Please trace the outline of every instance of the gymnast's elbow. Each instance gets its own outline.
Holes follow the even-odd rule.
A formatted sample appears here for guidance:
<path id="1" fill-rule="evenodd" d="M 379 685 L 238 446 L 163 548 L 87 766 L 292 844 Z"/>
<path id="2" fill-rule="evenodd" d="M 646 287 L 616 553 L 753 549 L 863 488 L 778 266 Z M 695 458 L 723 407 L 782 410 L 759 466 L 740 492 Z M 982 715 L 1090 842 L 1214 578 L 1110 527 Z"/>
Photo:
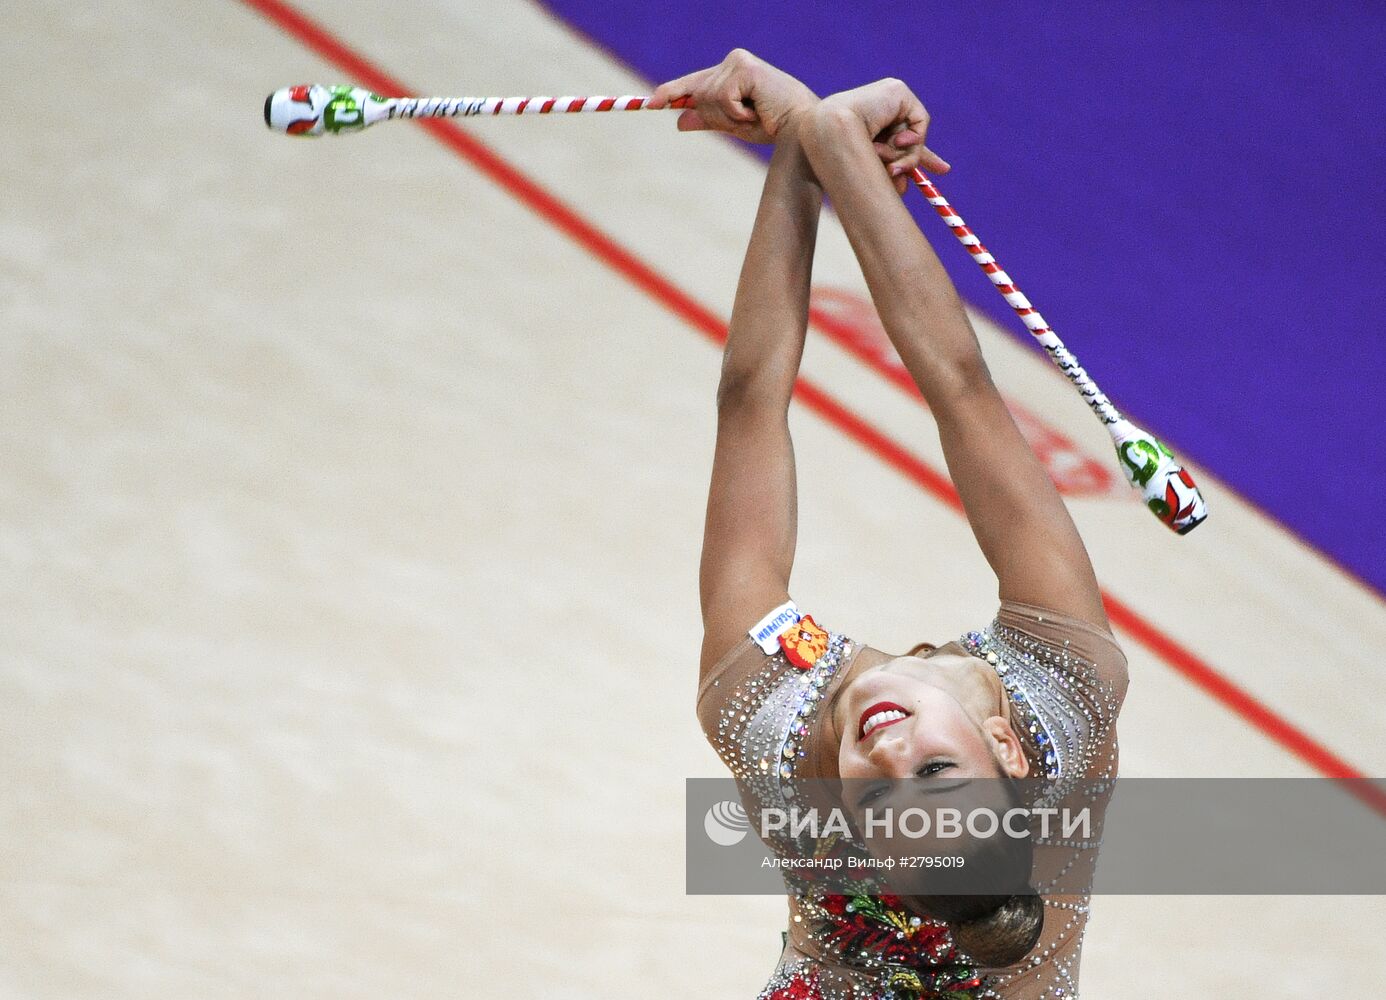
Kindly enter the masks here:
<path id="1" fill-rule="evenodd" d="M 723 366 L 716 397 L 719 419 L 736 419 L 744 415 L 783 414 L 787 411 L 796 374 L 786 366 L 767 362 L 754 366 L 734 364 L 733 356 L 729 354 Z"/>
<path id="2" fill-rule="evenodd" d="M 998 393 L 989 369 L 981 353 L 964 345 L 956 350 L 940 354 L 931 349 L 933 345 L 901 340 L 901 354 L 905 365 L 923 396 L 936 414 L 957 409 L 969 409 L 980 401 L 996 397 Z"/>
<path id="3" fill-rule="evenodd" d="M 943 404 L 960 403 L 995 396 L 998 392 L 984 358 L 979 351 L 966 350 L 953 357 L 943 359 L 930 370 L 928 377 L 930 384 L 925 395 L 933 403 Z"/>

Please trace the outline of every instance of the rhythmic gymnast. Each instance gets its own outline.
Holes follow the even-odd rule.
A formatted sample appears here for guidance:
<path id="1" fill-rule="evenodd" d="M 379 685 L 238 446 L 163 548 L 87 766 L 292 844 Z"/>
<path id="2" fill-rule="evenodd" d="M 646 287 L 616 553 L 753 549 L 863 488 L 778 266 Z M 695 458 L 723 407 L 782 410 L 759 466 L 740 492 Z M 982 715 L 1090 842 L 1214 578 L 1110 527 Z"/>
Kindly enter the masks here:
<path id="1" fill-rule="evenodd" d="M 722 63 L 659 86 L 652 107 L 689 95 L 679 129 L 721 131 L 775 148 L 737 289 L 717 398 L 718 423 L 700 576 L 704 631 L 697 710 L 706 735 L 736 778 L 748 808 L 792 802 L 805 781 L 823 778 L 903 796 L 988 778 L 1009 789 L 1039 785 L 1026 801 L 1055 805 L 1082 796 L 1083 779 L 1111 779 L 1118 765 L 1115 722 L 1127 685 L 1126 660 L 1112 637 L 1087 551 L 1053 484 L 1021 435 L 996 390 L 955 289 L 899 197 L 914 166 L 939 174 L 949 167 L 925 145 L 928 115 L 902 83 L 889 79 L 819 101 L 803 84 L 741 50 Z M 858 258 L 886 331 L 934 414 L 948 467 L 978 545 L 999 581 L 1000 608 L 990 626 L 938 647 L 923 644 L 904 656 L 890 655 L 825 629 L 791 602 L 788 591 L 796 539 L 796 476 L 787 412 L 804 345 L 816 228 L 823 191 L 830 197 Z M 1037 837 L 1027 841 L 1023 872 L 1003 858 L 976 855 L 1011 881 L 984 894 L 928 892 L 847 897 L 791 881 L 784 953 L 761 997 L 773 1000 L 960 997 L 1075 998 L 1088 895 L 1050 892 L 1031 873 L 1045 870 L 1045 854 L 1069 846 Z M 858 818 L 864 805 L 853 793 L 843 803 Z M 946 572 L 937 572 L 931 586 L 947 586 Z"/>

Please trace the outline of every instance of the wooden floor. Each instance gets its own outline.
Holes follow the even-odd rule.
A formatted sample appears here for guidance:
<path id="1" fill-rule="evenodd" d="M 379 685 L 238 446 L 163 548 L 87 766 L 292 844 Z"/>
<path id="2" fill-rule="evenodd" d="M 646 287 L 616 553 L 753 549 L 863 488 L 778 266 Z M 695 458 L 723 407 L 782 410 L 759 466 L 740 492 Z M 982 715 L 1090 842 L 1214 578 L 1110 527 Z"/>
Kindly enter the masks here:
<path id="1" fill-rule="evenodd" d="M 778 952 L 782 900 L 686 897 L 683 884 L 683 779 L 720 773 L 692 714 L 698 627 L 695 576 L 719 354 L 668 290 L 725 317 L 764 171 L 759 162 L 715 137 L 678 135 L 662 114 L 467 122 L 466 132 L 671 283 L 653 295 L 418 126 L 392 123 L 344 140 L 299 141 L 268 134 L 259 115 L 264 93 L 287 83 L 345 81 L 343 73 L 242 2 L 18 6 L 0 37 L 0 79 L 18 108 L 8 123 L 0 216 L 0 545 L 5 626 L 0 635 L 0 996 L 7 998 L 754 997 Z M 1213 518 L 1188 538 L 1169 536 L 1124 488 L 1077 490 L 1069 499 L 1108 591 L 1152 631 L 1121 630 L 1134 675 L 1122 732 L 1125 774 L 1140 776 L 1313 776 L 1317 746 L 1370 775 L 1386 774 L 1386 607 L 1202 472 Z M 799 407 L 793 416 L 803 496 L 795 596 L 821 620 L 890 650 L 985 623 L 995 591 L 959 514 L 833 425 Z M 1085 995 L 1096 998 L 1295 998 L 1380 982 L 1380 898 L 1098 898 L 1085 957 Z M 489 94 L 644 93 L 649 86 L 528 3 L 313 1 L 297 8 L 416 92 Z M 804 373 L 936 470 L 942 460 L 927 410 L 818 331 Z M 1104 432 L 1044 362 L 978 316 L 979 332 L 1004 392 L 1112 473 Z M 1308 740 L 1293 751 L 1189 680 L 1186 656 L 1206 664 Z M 815 275 L 821 301 L 841 311 L 866 292 L 839 226 L 827 219 Z"/>

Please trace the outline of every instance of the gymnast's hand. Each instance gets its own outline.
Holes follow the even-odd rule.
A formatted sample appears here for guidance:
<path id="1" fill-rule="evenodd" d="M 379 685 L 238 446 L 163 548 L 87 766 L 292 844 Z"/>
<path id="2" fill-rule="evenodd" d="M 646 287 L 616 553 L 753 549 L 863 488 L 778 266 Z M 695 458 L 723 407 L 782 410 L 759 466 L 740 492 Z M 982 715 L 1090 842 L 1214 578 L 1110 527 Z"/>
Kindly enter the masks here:
<path id="1" fill-rule="evenodd" d="M 742 49 L 735 49 L 719 64 L 662 84 L 655 90 L 646 107 L 659 110 L 678 97 L 690 97 L 691 106 L 682 112 L 677 123 L 680 131 L 716 130 L 753 143 L 772 143 L 791 117 L 817 104 L 816 95 L 800 81 Z"/>
<path id="2" fill-rule="evenodd" d="M 875 150 L 890 173 L 898 192 L 903 193 L 908 187 L 910 173 L 916 166 L 933 173 L 947 173 L 951 166 L 925 145 L 930 116 L 916 95 L 898 79 L 885 79 L 855 89 L 832 95 L 820 102 L 815 113 L 820 120 L 848 121 L 863 130 L 871 139 Z"/>

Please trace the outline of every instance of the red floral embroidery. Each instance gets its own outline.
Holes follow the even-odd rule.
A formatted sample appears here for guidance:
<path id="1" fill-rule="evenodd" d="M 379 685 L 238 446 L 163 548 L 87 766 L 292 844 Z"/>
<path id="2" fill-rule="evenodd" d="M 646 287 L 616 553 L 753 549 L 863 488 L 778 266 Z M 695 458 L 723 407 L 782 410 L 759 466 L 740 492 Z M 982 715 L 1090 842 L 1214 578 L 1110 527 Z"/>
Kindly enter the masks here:
<path id="1" fill-rule="evenodd" d="M 817 989 L 817 976 L 805 977 L 801 973 L 795 975 L 786 985 L 769 994 L 768 1000 L 818 1000 L 821 996 Z"/>

